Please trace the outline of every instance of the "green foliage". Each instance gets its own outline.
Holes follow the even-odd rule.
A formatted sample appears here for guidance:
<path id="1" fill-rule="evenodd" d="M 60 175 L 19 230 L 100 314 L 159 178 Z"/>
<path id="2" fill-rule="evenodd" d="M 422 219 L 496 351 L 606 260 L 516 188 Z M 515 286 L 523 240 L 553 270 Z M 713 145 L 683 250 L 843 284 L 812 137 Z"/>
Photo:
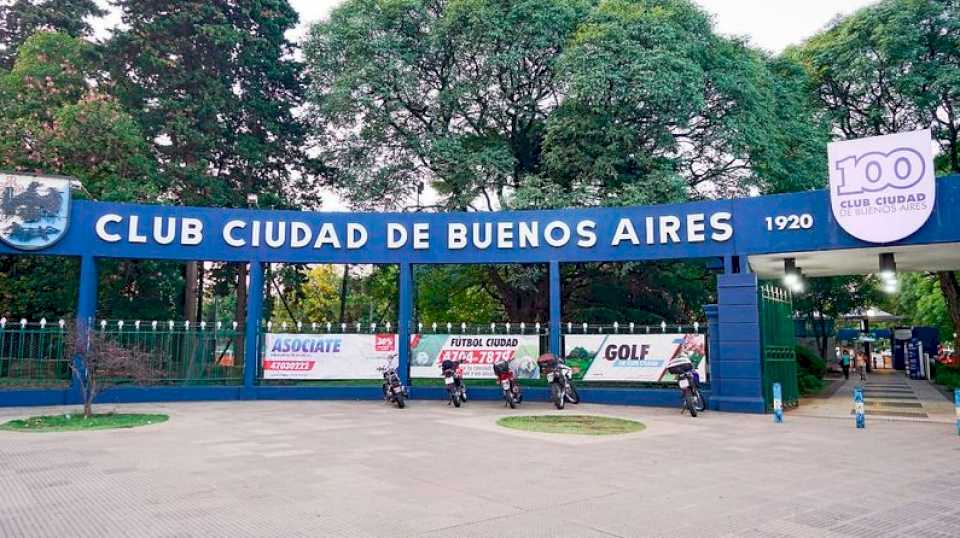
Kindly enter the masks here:
<path id="1" fill-rule="evenodd" d="M 822 359 L 803 346 L 796 346 L 795 350 L 797 361 L 797 378 L 799 390 L 801 395 L 817 394 L 823 387 L 822 379 L 826 373 L 826 362 Z"/>
<path id="2" fill-rule="evenodd" d="M 829 323 L 829 319 L 837 320 L 842 316 L 856 309 L 878 304 L 885 300 L 872 276 L 848 276 L 812 278 L 805 280 L 806 288 L 803 293 L 794 296 L 794 306 L 798 314 L 812 326 L 821 357 L 826 358 L 829 351 L 827 347 Z"/>
<path id="3" fill-rule="evenodd" d="M 12 70 L 0 74 L 0 118 L 7 127 L 0 132 L 0 169 L 72 176 L 80 181 L 83 188 L 74 195 L 116 201 L 155 201 L 159 192 L 157 175 L 140 127 L 116 100 L 104 94 L 92 82 L 97 74 L 94 51 L 87 42 L 61 33 L 39 32 L 20 45 Z M 74 309 L 79 271 L 77 260 L 40 257 L 5 257 L 0 260 L 0 271 L 7 277 L 0 280 L 0 313 L 31 319 L 67 317 Z M 101 310 L 110 317 L 168 318 L 176 311 L 169 300 L 159 300 L 160 296 L 177 294 L 169 288 L 178 285 L 176 264 L 134 261 L 112 261 L 102 263 L 100 292 L 105 295 Z"/>
<path id="4" fill-rule="evenodd" d="M 960 389 L 960 368 L 948 367 L 944 365 L 938 364 L 935 371 L 935 382 L 952 390 Z"/>
<path id="5" fill-rule="evenodd" d="M 450 322 L 457 324 L 461 322 L 484 324 L 505 320 L 503 308 L 486 289 L 483 284 L 482 268 L 478 266 L 454 265 L 422 266 L 416 268 L 416 304 L 418 319 L 425 324 L 436 322 L 441 325 Z"/>
<path id="6" fill-rule="evenodd" d="M 103 16 L 107 13 L 98 6 L 94 0 L 12 0 L 4 3 L 0 8 L 0 66 L 7 68 L 11 66 L 21 44 L 38 31 L 55 31 L 74 37 L 86 36 L 93 33 L 88 18 Z"/>
<path id="7" fill-rule="evenodd" d="M 106 65 L 116 83 L 115 92 L 144 128 L 163 177 L 163 194 L 180 203 L 224 207 L 244 207 L 248 193 L 258 193 L 261 206 L 287 207 L 308 193 L 303 123 L 293 116 L 293 109 L 301 104 L 303 83 L 300 64 L 293 59 L 294 46 L 283 36 L 299 19 L 287 0 L 267 0 L 256 2 L 157 1 L 118 0 L 114 3 L 120 12 L 124 26 L 116 29 L 105 47 Z"/>
<path id="8" fill-rule="evenodd" d="M 936 276 L 924 273 L 909 273 L 900 276 L 899 291 L 892 299 L 891 311 L 904 317 L 903 324 L 910 326 L 929 326 L 938 328 L 941 341 L 948 342 L 952 340 L 952 334 L 954 330 L 940 286 Z"/>

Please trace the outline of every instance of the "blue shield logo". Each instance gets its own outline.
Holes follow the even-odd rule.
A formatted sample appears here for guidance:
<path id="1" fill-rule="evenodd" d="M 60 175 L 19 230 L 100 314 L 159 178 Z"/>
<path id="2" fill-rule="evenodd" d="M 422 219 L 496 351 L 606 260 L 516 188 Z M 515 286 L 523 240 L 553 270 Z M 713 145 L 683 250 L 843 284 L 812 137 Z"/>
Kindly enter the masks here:
<path id="1" fill-rule="evenodd" d="M 22 250 L 39 250 L 50 246 L 63 237 L 68 227 L 71 195 L 70 190 L 70 178 L 19 174 L 0 174 L 0 240 L 14 248 Z"/>

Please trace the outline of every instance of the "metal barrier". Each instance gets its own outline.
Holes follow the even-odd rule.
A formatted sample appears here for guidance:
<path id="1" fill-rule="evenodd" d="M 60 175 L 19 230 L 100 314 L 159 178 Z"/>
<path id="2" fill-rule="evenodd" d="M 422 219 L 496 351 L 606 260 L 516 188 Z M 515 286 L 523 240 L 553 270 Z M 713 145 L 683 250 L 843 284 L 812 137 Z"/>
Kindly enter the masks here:
<path id="1" fill-rule="evenodd" d="M 49 324 L 45 321 L 38 323 L 30 323 L 24 320 L 14 324 L 2 319 L 0 323 L 0 389 L 5 388 L 64 386 L 69 385 L 71 374 L 68 358 L 64 353 L 65 327 L 63 323 Z"/>
<path id="2" fill-rule="evenodd" d="M 243 361 L 234 350 L 243 349 L 243 333 L 236 324 L 223 322 L 194 324 L 169 321 L 164 322 L 116 321 L 102 320 L 95 324 L 95 331 L 102 337 L 107 338 L 126 348 L 139 350 L 147 356 L 152 370 L 158 375 L 149 381 L 151 385 L 238 385 L 243 383 Z M 72 323 L 29 323 L 24 321 L 16 324 L 6 323 L 0 324 L 0 388 L 19 388 L 68 385 L 70 381 L 69 352 L 65 348 L 68 332 L 74 329 Z"/>
<path id="3" fill-rule="evenodd" d="M 763 393 L 768 411 L 773 410 L 773 384 L 780 383 L 782 390 L 782 401 L 784 406 L 796 406 L 799 402 L 799 390 L 797 376 L 792 298 L 788 292 L 778 287 L 769 285 L 760 287 L 760 310 L 762 357 Z"/>

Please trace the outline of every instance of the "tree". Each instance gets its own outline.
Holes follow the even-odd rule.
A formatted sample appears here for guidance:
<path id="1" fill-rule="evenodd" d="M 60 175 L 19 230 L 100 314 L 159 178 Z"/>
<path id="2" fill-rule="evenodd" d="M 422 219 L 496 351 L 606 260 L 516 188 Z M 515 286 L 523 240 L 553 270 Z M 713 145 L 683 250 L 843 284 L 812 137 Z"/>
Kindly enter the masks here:
<path id="1" fill-rule="evenodd" d="M 159 165 L 165 198 L 177 203 L 223 207 L 246 207 L 248 195 L 257 194 L 260 207 L 291 207 L 316 201 L 309 181 L 312 162 L 307 156 L 304 123 L 293 112 L 302 103 L 304 83 L 301 66 L 295 59 L 295 47 L 283 34 L 297 23 L 298 16 L 286 0 L 238 2 L 116 0 L 124 25 L 116 29 L 106 46 L 107 65 L 121 100 L 144 127 Z M 185 315 L 199 319 L 198 265 L 191 261 L 186 270 Z M 246 296 L 246 268 L 243 264 L 236 270 L 221 273 L 234 279 L 239 295 Z M 237 319 L 244 318 L 245 301 L 237 300 Z"/>
<path id="2" fill-rule="evenodd" d="M 830 122 L 843 137 L 852 138 L 893 133 L 905 130 L 930 127 L 942 151 L 938 163 L 941 172 L 960 173 L 960 4 L 955 0 L 885 0 L 837 21 L 803 45 L 798 54 L 813 79 L 815 94 L 827 111 Z M 937 276 L 956 333 L 960 334 L 960 285 L 955 272 L 941 272 Z"/>
<path id="3" fill-rule="evenodd" d="M 0 7 L 0 67 L 8 69 L 12 66 L 19 46 L 37 31 L 55 31 L 74 37 L 82 37 L 91 35 L 93 29 L 88 19 L 92 17 L 101 17 L 107 14 L 94 0 L 14 0 Z"/>
<path id="4" fill-rule="evenodd" d="M 820 357 L 826 359 L 828 355 L 829 320 L 838 320 L 844 315 L 856 309 L 879 303 L 883 298 L 879 291 L 873 278 L 858 276 L 839 276 L 835 277 L 808 278 L 805 292 L 794 296 L 794 308 L 813 328 Z"/>
<path id="5" fill-rule="evenodd" d="M 955 331 L 954 324 L 949 316 L 946 302 L 939 284 L 938 275 L 934 273 L 912 273 L 904 275 L 901 279 L 899 293 L 893 298 L 891 307 L 896 314 L 903 316 L 905 324 L 917 326 L 929 326 L 938 327 L 941 341 L 948 341 L 953 339 L 952 333 Z"/>
<path id="6" fill-rule="evenodd" d="M 0 132 L 0 167 L 6 170 L 65 175 L 77 178 L 83 188 L 74 195 L 113 201 L 155 201 L 159 191 L 152 161 L 139 125 L 116 100 L 105 94 L 92 82 L 97 75 L 95 50 L 88 42 L 61 33 L 39 32 L 28 39 L 19 47 L 15 64 L 10 71 L 0 72 L 0 119 L 6 127 Z M 63 317 L 70 313 L 75 302 L 78 267 L 77 261 L 42 257 L 10 257 L 0 260 L 0 269 L 8 278 L 0 279 L 0 311 L 25 317 Z M 125 301 L 131 304 L 124 310 L 132 315 L 142 312 L 143 303 L 130 303 L 132 289 L 159 289 L 169 283 L 169 274 L 141 273 L 142 261 L 105 261 L 101 279 L 105 290 L 113 290 L 118 302 Z"/>
<path id="7" fill-rule="evenodd" d="M 687 0 L 529 0 L 521 2 L 486 0 L 348 0 L 312 28 L 304 50 L 311 75 L 310 108 L 324 160 L 331 167 L 324 180 L 358 206 L 411 208 L 409 199 L 423 181 L 429 182 L 441 197 L 435 209 L 496 211 L 505 208 L 557 207 L 661 203 L 744 191 L 761 183 L 751 167 L 807 149 L 794 141 L 776 113 L 776 99 L 798 85 L 775 88 L 767 59 L 738 42 L 714 35 L 707 14 Z M 500 301 L 509 319 L 530 321 L 546 315 L 548 299 L 546 273 L 542 267 L 490 267 L 482 275 L 482 285 Z M 601 268 L 585 264 L 567 276 L 565 294 L 588 285 Z M 768 133 L 777 129 L 776 146 Z M 789 163 L 768 169 L 791 169 Z M 799 112 L 793 124 L 803 124 Z"/>
<path id="8" fill-rule="evenodd" d="M 70 367 L 74 377 L 78 382 L 83 400 L 84 418 L 90 418 L 92 414 L 92 405 L 98 394 L 109 387 L 122 383 L 132 383 L 144 385 L 157 378 L 163 374 L 151 366 L 155 361 L 151 354 L 133 347 L 124 347 L 89 325 L 89 321 L 77 324 L 78 330 L 68 331 L 64 348 L 72 351 Z"/>

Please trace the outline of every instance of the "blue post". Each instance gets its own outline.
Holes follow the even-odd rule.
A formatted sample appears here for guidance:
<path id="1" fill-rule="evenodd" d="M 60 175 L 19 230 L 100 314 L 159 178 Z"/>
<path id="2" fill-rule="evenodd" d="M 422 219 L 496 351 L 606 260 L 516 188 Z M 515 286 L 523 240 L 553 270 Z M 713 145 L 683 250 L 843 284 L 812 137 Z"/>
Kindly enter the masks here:
<path id="1" fill-rule="evenodd" d="M 75 329 L 79 338 L 84 338 L 87 330 L 93 326 L 96 315 L 98 280 L 97 262 L 93 256 L 81 256 L 80 277 L 76 314 Z M 76 355 L 73 359 L 74 365 L 78 372 L 71 377 L 71 400 L 82 401 L 82 395 L 80 395 L 80 384 L 77 375 L 83 375 L 83 364 Z"/>
<path id="2" fill-rule="evenodd" d="M 561 279 L 559 261 L 551 261 L 549 264 L 549 306 L 550 310 L 549 329 L 549 334 L 550 352 L 559 357 L 563 356 L 563 351 L 561 348 Z"/>
<path id="3" fill-rule="evenodd" d="M 957 425 L 958 435 L 960 435 L 960 387 L 955 390 L 955 403 L 956 421 Z"/>
<path id="4" fill-rule="evenodd" d="M 861 386 L 856 386 L 854 390 L 854 402 L 855 406 L 856 426 L 859 429 L 865 428 L 865 415 L 863 394 L 863 390 Z"/>
<path id="5" fill-rule="evenodd" d="M 400 271 L 399 286 L 398 331 L 398 343 L 399 353 L 397 370 L 403 385 L 410 386 L 410 381 L 410 324 L 412 319 L 413 293 L 413 284 L 412 263 L 402 263 L 398 266 Z"/>
<path id="6" fill-rule="evenodd" d="M 774 422 L 777 423 L 783 423 L 782 391 L 781 383 L 774 383 L 772 388 L 773 390 L 773 400 Z"/>
<path id="7" fill-rule="evenodd" d="M 253 391 L 259 367 L 259 336 L 263 310 L 262 306 L 264 281 L 264 268 L 262 263 L 258 261 L 251 261 L 249 267 L 249 284 L 247 292 L 244 351 L 244 388 Z"/>

